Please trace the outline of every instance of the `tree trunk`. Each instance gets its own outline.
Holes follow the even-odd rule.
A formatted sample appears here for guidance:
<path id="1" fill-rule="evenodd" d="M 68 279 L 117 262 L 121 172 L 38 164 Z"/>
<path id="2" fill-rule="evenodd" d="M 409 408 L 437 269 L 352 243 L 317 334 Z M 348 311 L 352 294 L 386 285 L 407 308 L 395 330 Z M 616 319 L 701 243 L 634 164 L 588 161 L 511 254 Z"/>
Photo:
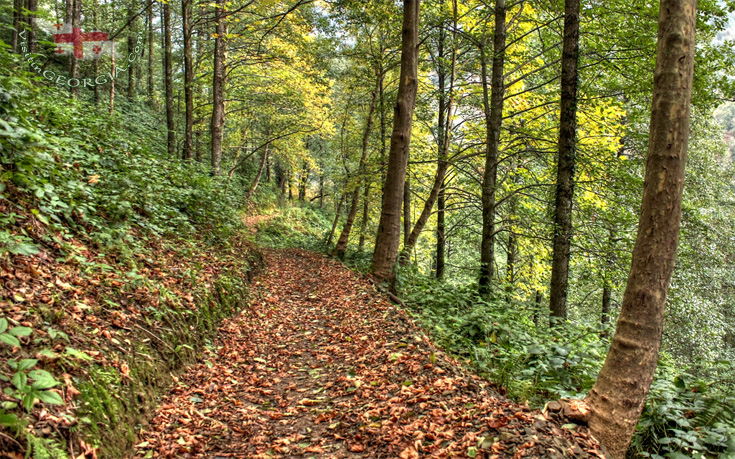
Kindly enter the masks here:
<path id="1" fill-rule="evenodd" d="M 680 230 L 682 194 L 689 133 L 690 106 L 695 46 L 696 0 L 661 0 L 659 20 L 657 54 L 647 162 L 638 232 L 632 256 L 631 268 L 614 337 L 604 365 L 595 384 L 586 399 L 591 409 L 589 424 L 593 434 L 606 448 L 611 459 L 624 458 L 648 394 L 658 359 L 662 335 L 665 301 L 674 266 Z"/>
<path id="2" fill-rule="evenodd" d="M 155 108 L 154 95 L 154 67 L 153 69 L 154 61 L 154 38 L 153 17 L 154 11 L 153 11 L 155 3 L 152 3 L 147 12 L 148 24 L 148 89 L 149 105 L 151 109 Z"/>
<path id="3" fill-rule="evenodd" d="M 404 244 L 404 249 L 399 259 L 402 264 L 408 262 L 410 253 L 414 248 L 422 231 L 427 223 L 444 181 L 449 164 L 447 160 L 449 150 L 452 124 L 453 96 L 454 85 L 456 74 L 456 35 L 457 11 L 455 2 L 454 13 L 453 35 L 452 40 L 453 44 L 448 91 L 446 85 L 447 72 L 444 66 L 444 44 L 445 38 L 442 27 L 439 39 L 437 57 L 438 65 L 437 72 L 439 87 L 439 106 L 437 126 L 437 169 L 432 187 L 429 196 L 425 202 L 420 215 L 413 227 Z"/>
<path id="4" fill-rule="evenodd" d="M 445 274 L 445 256 L 446 249 L 445 230 L 445 198 L 444 185 L 442 182 L 437 199 L 437 230 L 436 253 L 436 278 L 442 280 Z"/>
<path id="5" fill-rule="evenodd" d="M 72 28 L 79 28 L 80 24 L 81 10 L 81 0 L 67 0 L 67 23 L 71 23 Z M 77 79 L 79 73 L 78 60 L 72 53 L 69 57 L 69 79 Z M 78 86 L 70 88 L 71 96 L 75 99 L 78 95 Z"/>
<path id="6" fill-rule="evenodd" d="M 397 100 L 394 110 L 394 122 L 385 185 L 384 197 L 375 248 L 372 260 L 373 275 L 379 282 L 394 279 L 394 267 L 400 242 L 400 214 L 408 161 L 413 117 L 418 82 L 417 71 L 419 42 L 418 37 L 420 0 L 404 0 L 404 15 L 403 20 L 401 66 Z"/>
<path id="7" fill-rule="evenodd" d="M 359 163 L 357 177 L 354 190 L 352 194 L 351 204 L 348 216 L 332 255 L 342 259 L 344 258 L 348 244 L 351 231 L 357 212 L 359 199 L 360 183 L 364 178 L 365 170 L 365 165 L 367 158 L 370 135 L 372 130 L 373 120 L 376 104 L 380 76 L 378 74 L 376 88 L 372 91 L 371 101 L 363 134 L 362 141 L 362 151 Z"/>
<path id="8" fill-rule="evenodd" d="M 24 4 L 24 0 L 14 0 L 13 7 L 13 27 L 11 44 L 13 53 L 19 53 L 20 47 L 20 38 L 19 33 L 24 26 L 23 19 L 22 11 Z"/>
<path id="9" fill-rule="evenodd" d="M 134 52 L 137 36 L 137 13 L 134 9 L 135 4 L 129 4 L 128 9 L 128 14 L 130 22 L 130 30 L 127 37 L 127 51 L 129 57 Z M 128 91 L 127 93 L 129 101 L 134 101 L 136 94 L 136 79 L 135 64 L 132 62 L 128 62 Z"/>
<path id="10" fill-rule="evenodd" d="M 182 0 L 181 4 L 182 8 L 182 20 L 184 67 L 184 88 L 185 110 L 185 126 L 184 145 L 182 158 L 187 161 L 192 160 L 194 156 L 193 131 L 194 118 L 193 83 L 194 76 L 193 71 L 192 42 L 191 13 L 191 0 Z"/>
<path id="11" fill-rule="evenodd" d="M 29 12 L 28 19 L 28 29 L 29 27 L 28 36 L 28 50 L 31 54 L 36 52 L 36 20 L 37 4 L 37 0 L 28 0 L 28 8 Z"/>
<path id="12" fill-rule="evenodd" d="M 576 150 L 576 128 L 579 38 L 579 18 L 580 4 L 579 0 L 565 0 L 561 82 L 561 106 L 557 172 L 556 196 L 555 201 L 552 269 L 550 289 L 550 306 L 551 316 L 563 319 L 567 317 L 566 305 L 568 285 L 568 276 L 572 227 L 572 214 L 574 183 L 574 174 Z"/>
<path id="13" fill-rule="evenodd" d="M 405 247 L 408 240 L 410 234 L 411 226 L 411 211 L 410 188 L 410 180 L 408 176 L 407 176 L 404 183 L 403 204 L 403 242 Z"/>
<path id="14" fill-rule="evenodd" d="M 308 164 L 304 162 L 301 173 L 299 179 L 299 195 L 298 197 L 299 201 L 304 202 L 306 197 L 306 190 L 308 182 L 309 171 Z"/>
<path id="15" fill-rule="evenodd" d="M 367 226 L 369 219 L 369 200 L 370 188 L 371 184 L 370 181 L 366 180 L 364 185 L 363 204 L 363 208 L 362 213 L 360 234 L 358 251 L 363 253 L 365 245 L 367 232 Z"/>
<path id="16" fill-rule="evenodd" d="M 261 176 L 265 167 L 269 153 L 269 147 L 270 143 L 269 142 L 265 144 L 263 156 L 259 168 L 251 186 L 246 196 L 245 200 L 246 206 L 250 201 L 252 196 L 256 190 Z"/>
<path id="17" fill-rule="evenodd" d="M 172 56 L 172 48 L 171 35 L 172 31 L 171 24 L 171 3 L 165 2 L 162 6 L 163 15 L 164 51 L 165 96 L 166 123 L 167 127 L 167 134 L 168 152 L 169 158 L 176 158 L 176 143 L 174 118 L 173 81 Z"/>
<path id="18" fill-rule="evenodd" d="M 110 63 L 111 74 L 113 77 L 110 82 L 109 101 L 109 113 L 111 117 L 114 112 L 115 85 L 115 81 L 114 76 L 116 71 L 115 58 L 115 44 L 112 40 L 111 45 L 111 65 Z"/>
<path id="19" fill-rule="evenodd" d="M 213 71 L 213 106 L 211 122 L 211 145 L 212 153 L 211 162 L 214 176 L 221 175 L 221 166 L 224 122 L 225 118 L 224 88 L 226 75 L 225 70 L 226 47 L 225 36 L 226 31 L 225 6 L 225 0 L 216 0 L 215 16 L 216 21 L 215 31 L 216 29 Z"/>
<path id="20" fill-rule="evenodd" d="M 604 326 L 608 324 L 610 320 L 611 302 L 611 296 L 612 290 L 608 279 L 604 279 L 603 283 L 602 306 L 601 316 L 600 323 Z M 607 337 L 606 331 L 601 337 Z"/>
<path id="21" fill-rule="evenodd" d="M 339 219 L 341 212 L 342 207 L 346 194 L 343 193 L 338 204 L 336 208 L 335 215 L 332 227 L 326 242 L 327 249 L 331 244 Z"/>
<path id="22" fill-rule="evenodd" d="M 492 280 L 494 276 L 495 242 L 495 226 L 497 171 L 500 133 L 502 124 L 504 89 L 504 81 L 503 77 L 506 39 L 506 0 L 497 0 L 495 11 L 495 24 L 493 49 L 491 93 L 488 101 L 487 67 L 484 44 L 481 48 L 481 64 L 484 108 L 486 124 L 486 157 L 482 188 L 482 212 L 483 222 L 481 246 L 479 289 L 482 296 L 490 293 Z"/>

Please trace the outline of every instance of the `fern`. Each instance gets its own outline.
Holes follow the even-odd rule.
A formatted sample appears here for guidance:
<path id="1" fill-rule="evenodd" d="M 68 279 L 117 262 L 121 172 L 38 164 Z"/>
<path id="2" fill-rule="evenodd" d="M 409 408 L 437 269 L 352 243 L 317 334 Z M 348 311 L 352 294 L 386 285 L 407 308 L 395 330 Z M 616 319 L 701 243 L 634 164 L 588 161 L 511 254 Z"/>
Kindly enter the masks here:
<path id="1" fill-rule="evenodd" d="M 68 455 L 61 445 L 51 439 L 41 438 L 31 434 L 28 434 L 26 438 L 28 445 L 28 450 L 26 457 L 31 457 L 34 459 L 68 459 Z"/>

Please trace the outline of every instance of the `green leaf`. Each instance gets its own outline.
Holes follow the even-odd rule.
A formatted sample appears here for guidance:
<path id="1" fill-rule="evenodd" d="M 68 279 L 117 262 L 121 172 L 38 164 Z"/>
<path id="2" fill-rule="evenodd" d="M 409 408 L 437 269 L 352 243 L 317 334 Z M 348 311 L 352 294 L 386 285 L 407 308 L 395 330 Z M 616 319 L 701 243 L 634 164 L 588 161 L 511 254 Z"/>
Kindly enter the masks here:
<path id="1" fill-rule="evenodd" d="M 70 347 L 65 348 L 65 354 L 79 359 L 82 360 L 89 361 L 93 360 L 93 358 L 84 352 Z"/>
<path id="2" fill-rule="evenodd" d="M 26 411 L 30 412 L 34 404 L 35 398 L 36 397 L 32 394 L 26 394 L 22 399 L 22 404 Z"/>
<path id="3" fill-rule="evenodd" d="M 22 359 L 17 366 L 17 370 L 19 371 L 23 371 L 28 370 L 33 367 L 38 363 L 38 359 Z"/>
<path id="4" fill-rule="evenodd" d="M 4 333 L 0 334 L 0 341 L 12 346 L 20 346 L 20 341 L 15 337 L 7 333 Z"/>
<path id="5" fill-rule="evenodd" d="M 24 390 L 27 386 L 27 377 L 25 373 L 19 372 L 13 376 L 12 381 L 13 385 L 19 390 Z"/>
<path id="6" fill-rule="evenodd" d="M 19 420 L 17 416 L 11 413 L 7 413 L 3 414 L 0 414 L 0 426 L 8 427 L 12 427 L 17 425 L 19 424 Z"/>
<path id="7" fill-rule="evenodd" d="M 10 329 L 9 332 L 12 335 L 17 337 L 21 337 L 30 336 L 32 332 L 32 329 L 28 327 L 17 326 Z"/>
<path id="8" fill-rule="evenodd" d="M 36 254 L 40 251 L 38 247 L 34 244 L 26 243 L 18 243 L 16 244 L 12 244 L 8 246 L 8 251 L 14 254 L 28 256 Z"/>
<path id="9" fill-rule="evenodd" d="M 475 458 L 477 455 L 477 449 L 474 447 L 469 447 L 467 451 L 467 456 L 471 458 Z"/>
<path id="10" fill-rule="evenodd" d="M 43 391 L 36 394 L 39 400 L 45 403 L 55 405 L 62 405 L 64 404 L 63 400 L 59 394 L 55 392 L 51 391 Z"/>
<path id="11" fill-rule="evenodd" d="M 0 318 L 0 333 L 3 333 L 7 330 L 8 326 L 8 322 L 6 318 Z"/>
<path id="12" fill-rule="evenodd" d="M 44 370 L 34 370 L 29 373 L 29 375 L 34 381 L 31 388 L 41 390 L 48 389 L 57 385 L 58 381 L 48 372 Z"/>

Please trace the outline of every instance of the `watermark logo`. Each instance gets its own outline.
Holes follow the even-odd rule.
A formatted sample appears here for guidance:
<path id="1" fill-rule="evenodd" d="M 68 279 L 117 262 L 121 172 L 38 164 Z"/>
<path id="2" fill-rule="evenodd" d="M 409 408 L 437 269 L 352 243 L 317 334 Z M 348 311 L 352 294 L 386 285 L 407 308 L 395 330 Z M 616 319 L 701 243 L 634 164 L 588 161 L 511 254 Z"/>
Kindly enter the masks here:
<path id="1" fill-rule="evenodd" d="M 96 59 L 103 55 L 112 55 L 113 51 L 113 42 L 108 40 L 108 34 L 100 31 L 95 31 L 88 33 L 84 33 L 78 28 L 72 27 L 72 24 L 54 24 L 56 30 L 53 34 L 54 42 L 57 46 L 55 54 L 73 55 L 76 59 L 87 59 L 92 58 Z"/>
<path id="2" fill-rule="evenodd" d="M 80 60 L 97 59 L 103 56 L 109 56 L 113 59 L 118 59 L 116 65 L 111 65 L 109 72 L 88 77 L 71 78 L 63 73 L 48 69 L 46 64 L 38 61 L 43 60 L 43 54 L 30 53 L 27 44 L 27 29 L 19 30 L 18 35 L 21 40 L 21 53 L 29 66 L 34 71 L 45 79 L 55 84 L 72 88 L 81 87 L 92 88 L 110 83 L 122 74 L 126 73 L 135 62 L 142 54 L 143 32 L 139 32 L 136 37 L 135 46 L 125 55 L 118 50 L 114 42 L 106 32 L 94 31 L 85 33 L 69 24 L 52 24 L 39 21 L 34 21 L 40 29 L 45 30 L 53 35 L 55 48 L 53 55 L 71 55 Z"/>

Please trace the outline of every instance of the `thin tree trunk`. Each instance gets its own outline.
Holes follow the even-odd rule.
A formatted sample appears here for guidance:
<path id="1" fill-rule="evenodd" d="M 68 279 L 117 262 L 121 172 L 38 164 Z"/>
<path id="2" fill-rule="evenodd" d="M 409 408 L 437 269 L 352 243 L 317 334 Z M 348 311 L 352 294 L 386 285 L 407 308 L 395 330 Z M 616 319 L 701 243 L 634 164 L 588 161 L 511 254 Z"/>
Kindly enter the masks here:
<path id="1" fill-rule="evenodd" d="M 135 42 L 137 35 L 137 12 L 133 11 L 133 4 L 129 4 L 128 9 L 128 15 L 131 21 L 130 24 L 130 32 L 127 37 L 127 49 L 128 55 L 134 53 Z M 128 98 L 131 102 L 135 99 L 136 93 L 136 79 L 135 64 L 131 62 L 128 62 Z"/>
<path id="2" fill-rule="evenodd" d="M 259 168 L 251 186 L 246 196 L 245 200 L 246 206 L 250 201 L 252 196 L 256 190 L 260 179 L 265 167 L 269 153 L 269 147 L 270 143 L 266 143 L 262 159 Z"/>
<path id="3" fill-rule="evenodd" d="M 193 72 L 193 68 L 191 26 L 191 0 L 182 0 L 182 22 L 183 40 L 184 62 L 184 83 L 185 105 L 185 128 L 183 160 L 192 160 L 194 155 L 193 150 L 193 128 L 194 120 L 193 81 L 194 77 Z"/>
<path id="4" fill-rule="evenodd" d="M 362 152 L 358 167 L 357 180 L 352 196 L 350 208 L 348 216 L 332 255 L 343 259 L 347 249 L 349 238 L 354 222 L 357 213 L 360 187 L 360 181 L 364 179 L 365 167 L 368 151 L 370 135 L 372 130 L 373 120 L 376 104 L 377 94 L 379 90 L 377 86 L 381 77 L 379 74 L 377 78 L 376 88 L 372 91 L 371 101 L 363 134 L 362 141 Z"/>
<path id="5" fill-rule="evenodd" d="M 149 7 L 147 12 L 148 28 L 148 89 L 149 105 L 151 109 L 155 108 L 154 93 L 154 44 L 153 11 L 155 3 Z"/>
<path id="6" fill-rule="evenodd" d="M 506 0 L 497 0 L 495 10 L 495 24 L 493 49 L 491 93 L 488 101 L 487 68 L 484 44 L 481 48 L 481 62 L 483 93 L 483 100 L 486 122 L 487 138 L 485 168 L 482 187 L 482 212 L 483 222 L 481 246 L 479 288 L 481 295 L 488 295 L 491 290 L 491 285 L 494 274 L 495 248 L 495 227 L 497 172 L 500 132 L 501 132 L 504 94 L 504 82 L 503 78 L 506 38 Z"/>
<path id="7" fill-rule="evenodd" d="M 19 53 L 20 47 L 19 33 L 24 26 L 23 19 L 22 11 L 24 4 L 24 0 L 14 0 L 13 7 L 13 27 L 11 44 L 13 53 Z"/>
<path id="8" fill-rule="evenodd" d="M 164 57 L 165 91 L 165 102 L 166 116 L 167 134 L 168 152 L 169 158 L 176 158 L 176 145 L 174 113 L 173 86 L 172 51 L 172 44 L 171 35 L 172 31 L 171 24 L 171 7 L 170 3 L 166 2 L 162 6 L 163 11 Z"/>
<path id="9" fill-rule="evenodd" d="M 602 309 L 600 323 L 604 326 L 608 324 L 610 320 L 611 302 L 611 295 L 612 291 L 609 280 L 607 278 L 603 280 Z M 607 332 L 603 333 L 603 337 L 607 337 Z"/>
<path id="10" fill-rule="evenodd" d="M 299 201 L 304 202 L 306 197 L 306 190 L 308 182 L 309 171 L 308 164 L 304 162 L 301 173 L 299 179 L 299 195 L 298 197 Z"/>
<path id="11" fill-rule="evenodd" d="M 361 222 L 360 234 L 358 251 L 363 253 L 365 245 L 367 232 L 367 226 L 369 219 L 369 198 L 371 183 L 369 180 L 365 180 L 364 188 L 363 201 L 363 206 Z"/>
<path id="12" fill-rule="evenodd" d="M 115 85 L 115 81 L 114 76 L 116 71 L 115 58 L 115 44 L 113 40 L 110 45 L 111 47 L 111 63 L 110 67 L 112 77 L 110 82 L 109 103 L 109 113 L 111 117 L 114 112 Z"/>
<path id="13" fill-rule="evenodd" d="M 418 83 L 417 69 L 419 40 L 418 39 L 420 0 L 404 0 L 401 65 L 397 101 L 394 111 L 394 122 L 385 185 L 384 198 L 372 262 L 373 274 L 378 281 L 390 280 L 392 284 L 394 277 L 394 267 L 400 242 L 400 214 L 408 161 L 414 109 Z"/>
<path id="14" fill-rule="evenodd" d="M 81 0 L 67 0 L 67 21 L 71 23 L 72 28 L 79 28 L 80 24 L 81 8 Z M 79 71 L 78 68 L 78 60 L 72 53 L 69 57 L 69 79 L 77 79 Z M 70 88 L 71 96 L 75 99 L 78 95 L 78 86 Z"/>
<path id="15" fill-rule="evenodd" d="M 333 223 L 332 227 L 326 242 L 327 249 L 331 244 L 341 213 L 342 206 L 346 196 L 347 195 L 343 193 L 337 206 Z"/>
<path id="16" fill-rule="evenodd" d="M 445 198 L 444 183 L 441 184 L 437 199 L 437 223 L 436 260 L 436 278 L 442 280 L 445 274 L 446 241 L 445 236 L 446 229 L 445 226 Z"/>
<path id="17" fill-rule="evenodd" d="M 576 128 L 579 38 L 579 18 L 580 4 L 579 0 L 565 0 L 565 13 L 562 61 L 561 86 L 561 106 L 555 211 L 552 268 L 550 291 L 550 310 L 553 317 L 566 319 L 567 315 L 566 301 L 567 297 L 570 250 L 572 227 L 572 214 L 574 183 L 574 173 L 576 150 Z"/>
<path id="18" fill-rule="evenodd" d="M 29 12 L 28 19 L 28 26 L 29 30 L 28 35 L 28 50 L 31 54 L 36 52 L 36 29 L 35 25 L 36 21 L 37 4 L 37 0 L 28 0 L 28 8 Z"/>
<path id="19" fill-rule="evenodd" d="M 403 203 L 403 241 L 404 245 L 407 243 L 411 228 L 411 210 L 410 187 L 410 179 L 407 174 L 404 184 Z"/>
<path id="20" fill-rule="evenodd" d="M 214 175 L 221 175 L 221 169 L 223 134 L 225 115 L 224 88 L 226 75 L 225 68 L 226 51 L 225 32 L 226 34 L 225 4 L 225 0 L 216 0 L 215 16 L 216 20 L 216 32 L 213 71 L 213 107 L 211 123 L 211 135 L 212 155 L 211 162 Z"/>
<path id="21" fill-rule="evenodd" d="M 592 433 L 604 445 L 611 459 L 624 458 L 647 397 L 657 364 L 662 336 L 665 301 L 675 262 L 681 219 L 681 208 L 689 132 L 690 108 L 695 47 L 696 0 L 661 0 L 659 20 L 657 53 L 648 152 L 638 232 L 633 252 L 630 272 L 615 333 L 606 360 L 595 384 L 586 399 L 591 409 L 589 423 Z"/>
<path id="22" fill-rule="evenodd" d="M 446 72 L 443 66 L 444 54 L 444 40 L 443 27 L 439 39 L 437 59 L 439 63 L 437 69 L 439 88 L 439 107 L 437 127 L 437 169 L 434 181 L 428 197 L 417 220 L 405 241 L 403 250 L 399 259 L 402 264 L 407 263 L 410 253 L 416 245 L 420 235 L 428 221 L 444 181 L 449 164 L 447 160 L 451 137 L 454 85 L 456 74 L 456 37 L 457 13 L 456 2 L 453 3 L 454 19 L 452 39 L 453 46 L 449 76 L 449 85 L 447 91 L 446 82 Z"/>

